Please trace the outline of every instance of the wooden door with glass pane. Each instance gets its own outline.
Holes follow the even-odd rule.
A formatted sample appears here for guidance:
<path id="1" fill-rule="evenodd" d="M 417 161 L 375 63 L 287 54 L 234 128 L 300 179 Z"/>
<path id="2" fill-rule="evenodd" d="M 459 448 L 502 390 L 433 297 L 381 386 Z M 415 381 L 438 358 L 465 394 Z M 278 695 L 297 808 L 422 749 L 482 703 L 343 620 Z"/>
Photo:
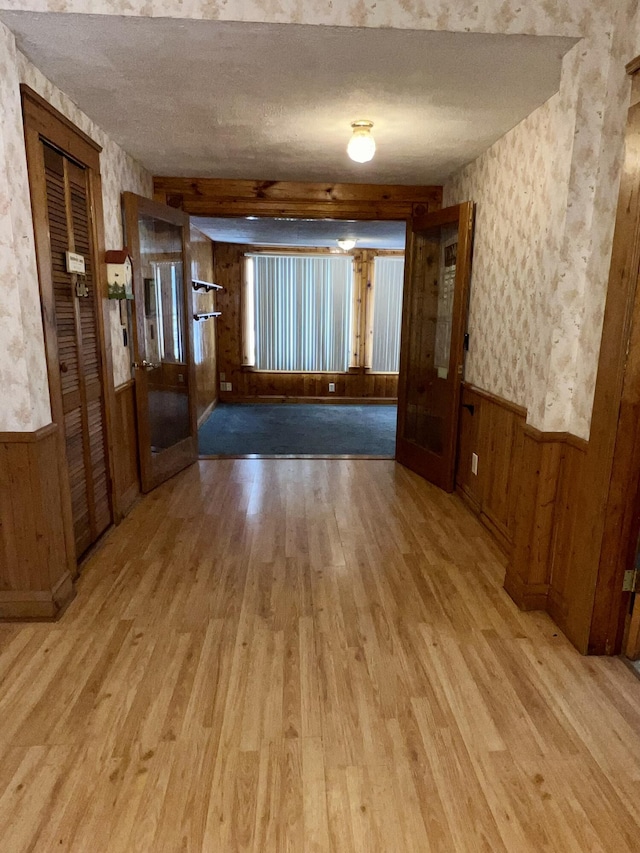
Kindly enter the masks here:
<path id="1" fill-rule="evenodd" d="M 197 429 L 195 371 L 193 355 L 190 260 L 189 255 L 190 224 L 188 215 L 131 193 L 123 193 L 127 240 L 133 259 L 134 289 L 134 341 L 136 392 L 141 479 L 143 492 L 149 491 L 197 459 Z"/>
<path id="2" fill-rule="evenodd" d="M 473 221 L 473 203 L 465 203 L 416 218 L 408 225 L 400 366 L 396 459 L 446 491 L 453 491 L 458 421 L 462 375 L 470 274 Z"/>

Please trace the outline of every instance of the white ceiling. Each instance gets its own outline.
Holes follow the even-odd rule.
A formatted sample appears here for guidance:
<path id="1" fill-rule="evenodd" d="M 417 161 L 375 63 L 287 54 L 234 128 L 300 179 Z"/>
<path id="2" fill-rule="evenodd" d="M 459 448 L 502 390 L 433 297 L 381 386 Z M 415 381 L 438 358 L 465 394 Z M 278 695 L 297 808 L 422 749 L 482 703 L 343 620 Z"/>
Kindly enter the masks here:
<path id="1" fill-rule="evenodd" d="M 338 249 L 336 239 L 349 238 L 357 239 L 357 248 L 368 248 L 405 250 L 406 222 L 372 221 L 344 221 L 276 218 L 217 218 L 192 216 L 190 221 L 214 241 L 263 246 L 314 247 Z"/>
<path id="2" fill-rule="evenodd" d="M 568 38 L 186 20 L 4 11 L 0 17 L 16 34 L 20 50 L 117 142 L 154 174 L 230 178 L 418 184 L 440 184 L 455 170 L 469 162 L 558 90 L 561 58 L 576 41 Z M 352 164 L 345 152 L 352 120 L 372 119 L 379 151 L 371 164 Z"/>

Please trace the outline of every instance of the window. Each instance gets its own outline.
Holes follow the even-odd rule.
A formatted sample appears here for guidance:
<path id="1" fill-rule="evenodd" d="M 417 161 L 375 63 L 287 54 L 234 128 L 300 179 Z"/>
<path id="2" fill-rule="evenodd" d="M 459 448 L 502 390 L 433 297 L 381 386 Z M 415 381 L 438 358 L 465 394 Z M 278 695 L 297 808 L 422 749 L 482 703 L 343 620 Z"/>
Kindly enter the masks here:
<path id="1" fill-rule="evenodd" d="M 353 293 L 353 264 L 351 256 L 253 254 L 247 256 L 245 303 L 246 330 L 245 337 L 245 362 L 261 370 L 319 372 L 345 372 L 349 366 Z"/>
<path id="2" fill-rule="evenodd" d="M 373 292 L 373 312 L 371 370 L 375 372 L 399 372 L 400 341 L 404 271 L 404 257 L 376 257 L 374 261 Z"/>

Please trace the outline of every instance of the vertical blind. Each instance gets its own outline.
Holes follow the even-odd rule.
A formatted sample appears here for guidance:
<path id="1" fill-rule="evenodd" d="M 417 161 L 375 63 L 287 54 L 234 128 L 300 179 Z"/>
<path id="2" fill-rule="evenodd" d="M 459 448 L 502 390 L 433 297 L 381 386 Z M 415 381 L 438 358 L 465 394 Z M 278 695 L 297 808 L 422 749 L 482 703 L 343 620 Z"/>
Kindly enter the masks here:
<path id="1" fill-rule="evenodd" d="M 404 273 L 404 258 L 394 257 L 376 257 L 374 264 L 373 311 L 373 333 L 371 369 L 376 372 L 397 372 L 399 368 L 400 340 Z"/>
<path id="2" fill-rule="evenodd" d="M 353 286 L 352 258 L 341 256 L 302 256 L 258 254 L 247 256 L 249 282 L 253 279 L 253 292 L 255 327 L 255 367 L 262 370 L 343 372 L 348 370 Z"/>

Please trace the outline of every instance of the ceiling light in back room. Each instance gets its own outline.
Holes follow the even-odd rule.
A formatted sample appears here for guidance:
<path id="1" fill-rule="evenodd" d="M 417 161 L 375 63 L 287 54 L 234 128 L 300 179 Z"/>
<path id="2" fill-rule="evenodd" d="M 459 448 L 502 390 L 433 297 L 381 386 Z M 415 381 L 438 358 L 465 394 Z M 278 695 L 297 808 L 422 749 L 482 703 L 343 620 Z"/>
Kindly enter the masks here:
<path id="1" fill-rule="evenodd" d="M 355 239 L 347 238 L 337 239 L 338 246 L 344 251 L 347 252 L 354 248 L 357 242 Z"/>
<path id="2" fill-rule="evenodd" d="M 351 123 L 352 130 L 352 134 L 347 147 L 347 152 L 350 158 L 356 162 L 361 163 L 369 162 L 374 156 L 376 149 L 376 144 L 371 132 L 373 126 L 373 122 L 366 120 L 359 120 Z"/>

